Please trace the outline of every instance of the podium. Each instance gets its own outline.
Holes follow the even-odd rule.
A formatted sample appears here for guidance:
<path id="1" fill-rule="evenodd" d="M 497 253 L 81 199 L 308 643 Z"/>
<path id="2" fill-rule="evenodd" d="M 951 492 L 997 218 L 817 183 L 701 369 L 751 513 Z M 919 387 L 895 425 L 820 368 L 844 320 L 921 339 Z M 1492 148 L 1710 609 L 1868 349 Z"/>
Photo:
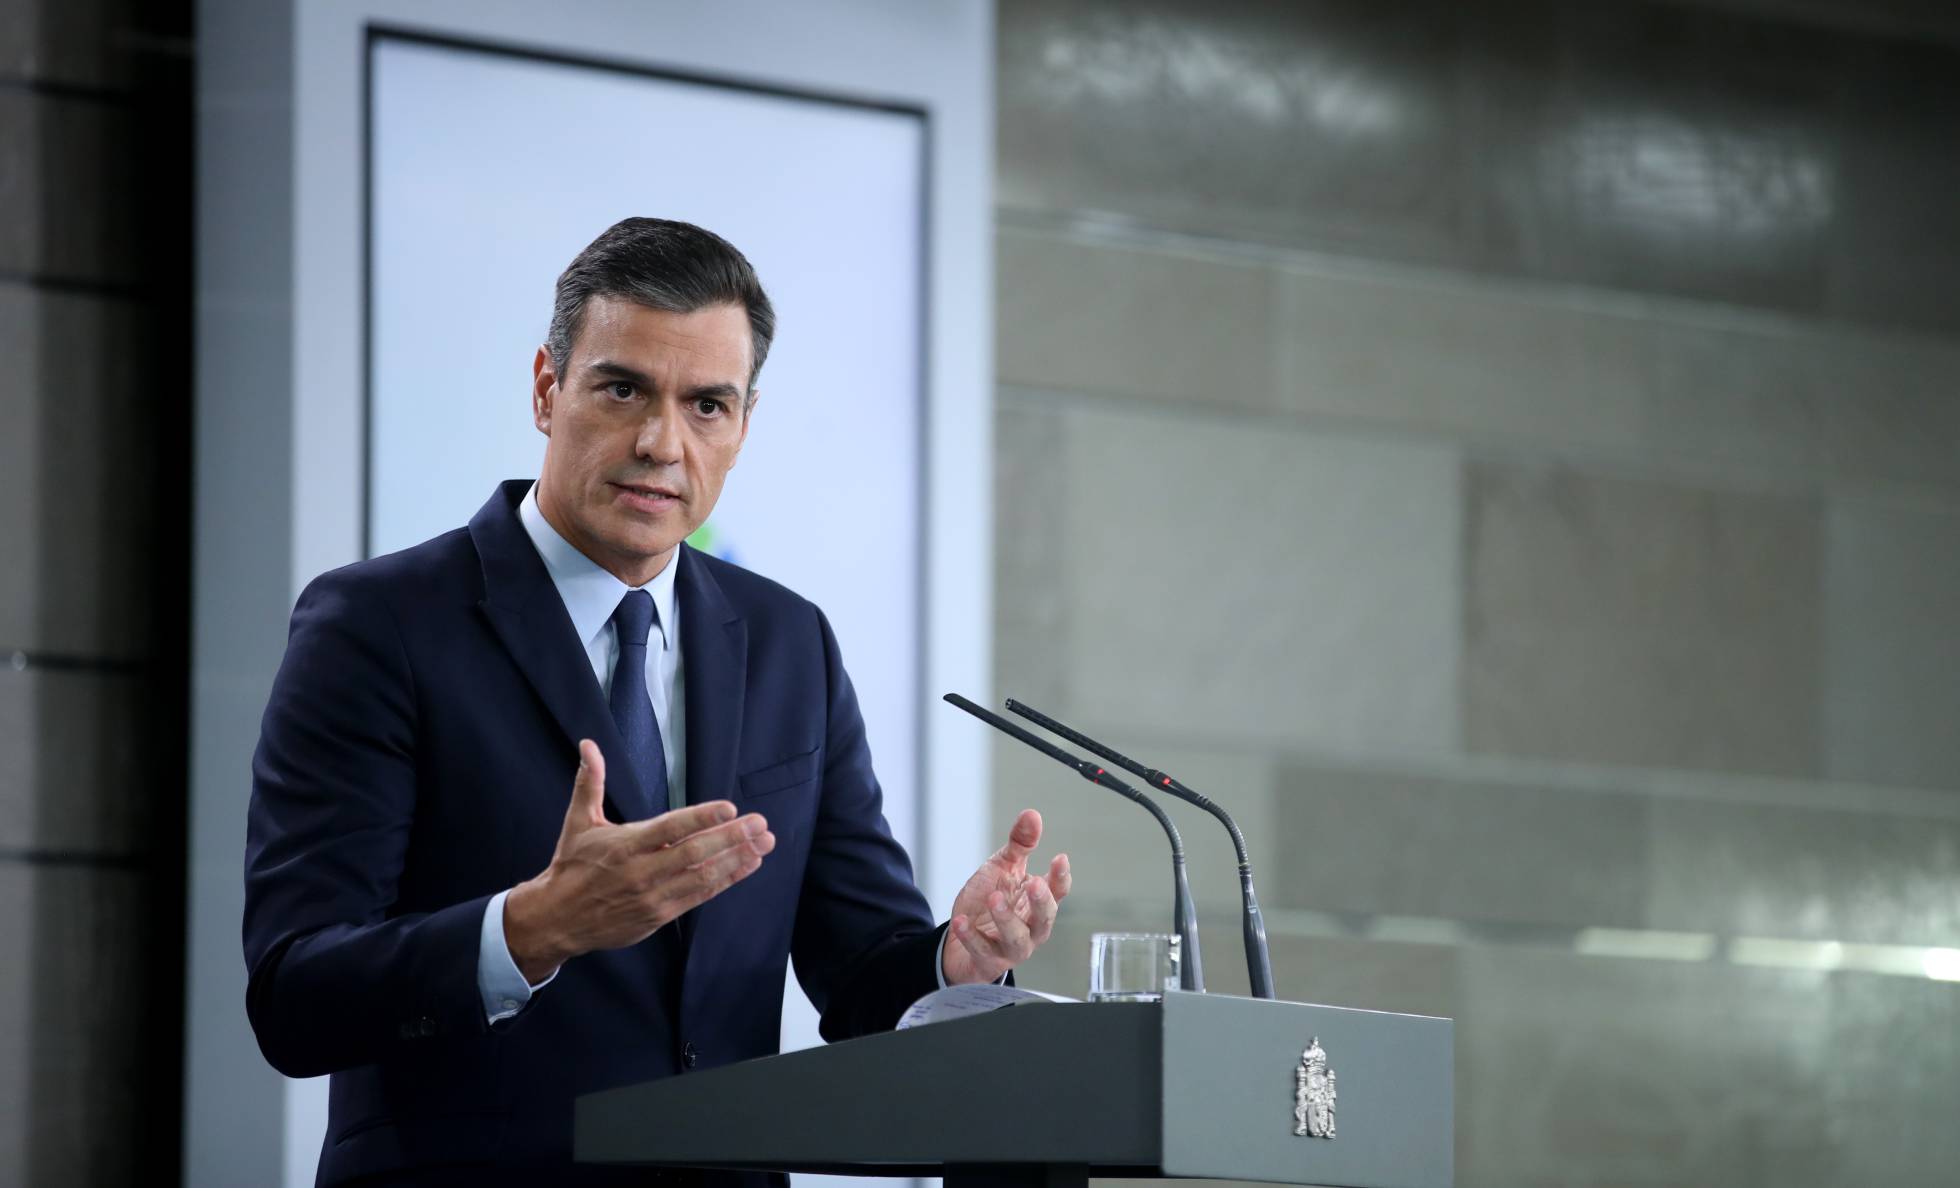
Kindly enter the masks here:
<path id="1" fill-rule="evenodd" d="M 576 1104 L 574 1151 L 582 1162 L 883 1176 L 944 1176 L 949 1188 L 1082 1188 L 1090 1176 L 1253 1180 L 1347 1188 L 1450 1188 L 1453 1176 L 1453 1025 L 1449 1019 L 1174 991 L 1160 1003 L 1030 1004 L 583 1096 Z M 1296 1109 L 1304 1054 L 1315 1040 L 1335 1075 L 1334 1138 L 1300 1136 Z"/>

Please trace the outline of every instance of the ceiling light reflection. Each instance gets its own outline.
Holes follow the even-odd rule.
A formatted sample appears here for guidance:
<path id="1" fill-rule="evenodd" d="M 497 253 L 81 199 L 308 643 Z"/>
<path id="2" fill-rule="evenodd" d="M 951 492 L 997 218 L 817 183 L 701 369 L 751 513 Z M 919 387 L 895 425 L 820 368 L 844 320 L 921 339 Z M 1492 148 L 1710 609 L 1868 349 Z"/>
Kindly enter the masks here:
<path id="1" fill-rule="evenodd" d="M 1039 52 L 1041 70 L 1031 84 L 1047 91 L 1058 106 L 1067 108 L 1093 102 L 1120 108 L 1155 105 L 1166 110 L 1201 110 L 1232 114 L 1283 135 L 1305 124 L 1333 136 L 1383 137 L 1399 131 L 1407 119 L 1403 94 L 1364 63 L 1332 53 L 1307 57 L 1276 57 L 1267 46 L 1222 32 L 1143 18 L 1120 32 L 1100 28 L 1089 35 L 1060 30 L 1046 38 Z"/>
<path id="2" fill-rule="evenodd" d="M 1812 941 L 1749 937 L 1737 937 L 1731 941 L 1728 954 L 1731 962 L 1740 965 L 1815 971 L 1829 971 L 1841 968 L 1845 957 L 1844 945 L 1835 941 Z"/>
<path id="3" fill-rule="evenodd" d="M 1682 961 L 1706 961 L 1715 953 L 1717 941 L 1714 935 L 1705 933 L 1598 928 L 1587 928 L 1580 931 L 1573 944 L 1574 950 L 1583 955 Z"/>
<path id="4" fill-rule="evenodd" d="M 1960 982 L 1960 950 L 1948 948 L 1930 948 L 1925 950 L 1922 965 L 1925 976 L 1934 980 Z"/>
<path id="5" fill-rule="evenodd" d="M 1564 178 L 1582 202 L 1608 217 L 1672 228 L 1760 235 L 1813 230 L 1828 221 L 1834 206 L 1833 179 L 1825 161 L 1801 136 L 1769 128 L 1719 126 L 1656 115 L 1615 115 L 1586 118 L 1551 149 L 1547 166 Z"/>

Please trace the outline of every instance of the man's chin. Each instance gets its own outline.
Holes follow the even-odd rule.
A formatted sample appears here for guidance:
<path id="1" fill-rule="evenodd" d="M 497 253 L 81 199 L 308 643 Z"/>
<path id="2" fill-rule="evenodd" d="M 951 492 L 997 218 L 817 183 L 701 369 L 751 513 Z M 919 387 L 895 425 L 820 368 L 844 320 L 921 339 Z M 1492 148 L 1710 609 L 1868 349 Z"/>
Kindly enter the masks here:
<path id="1" fill-rule="evenodd" d="M 676 524 L 674 531 L 652 532 L 630 530 L 613 533 L 603 543 L 608 550 L 623 561 L 643 564 L 659 560 L 675 549 L 685 537 Z"/>

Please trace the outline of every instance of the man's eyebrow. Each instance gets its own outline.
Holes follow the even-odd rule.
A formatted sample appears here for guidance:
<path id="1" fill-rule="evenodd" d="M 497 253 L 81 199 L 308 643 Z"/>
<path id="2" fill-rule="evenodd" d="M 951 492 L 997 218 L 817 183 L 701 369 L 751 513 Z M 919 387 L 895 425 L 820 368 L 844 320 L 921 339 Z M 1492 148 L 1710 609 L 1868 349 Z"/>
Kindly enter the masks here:
<path id="1" fill-rule="evenodd" d="M 589 365 L 589 370 L 612 378 L 629 382 L 643 388 L 649 389 L 653 387 L 652 381 L 644 374 L 628 366 L 609 360 L 599 360 Z"/>
<path id="2" fill-rule="evenodd" d="M 692 400 L 708 398 L 738 399 L 743 391 L 736 385 L 725 381 L 719 383 L 696 386 L 687 392 L 687 399 Z"/>

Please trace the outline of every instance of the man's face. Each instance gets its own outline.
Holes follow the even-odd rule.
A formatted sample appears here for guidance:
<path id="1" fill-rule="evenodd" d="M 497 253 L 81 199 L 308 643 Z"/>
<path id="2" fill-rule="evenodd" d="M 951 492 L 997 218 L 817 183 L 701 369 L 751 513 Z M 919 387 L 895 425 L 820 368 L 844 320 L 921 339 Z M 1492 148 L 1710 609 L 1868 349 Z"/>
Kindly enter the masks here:
<path id="1" fill-rule="evenodd" d="M 548 438 L 537 498 L 548 521 L 579 550 L 630 586 L 639 586 L 663 569 L 673 550 L 709 516 L 745 439 L 750 411 L 746 400 L 752 347 L 747 313 L 737 304 L 717 305 L 684 314 L 652 309 L 621 298 L 601 297 L 589 300 L 563 376 L 555 374 L 548 352 L 541 348 L 534 363 L 533 422 Z"/>

